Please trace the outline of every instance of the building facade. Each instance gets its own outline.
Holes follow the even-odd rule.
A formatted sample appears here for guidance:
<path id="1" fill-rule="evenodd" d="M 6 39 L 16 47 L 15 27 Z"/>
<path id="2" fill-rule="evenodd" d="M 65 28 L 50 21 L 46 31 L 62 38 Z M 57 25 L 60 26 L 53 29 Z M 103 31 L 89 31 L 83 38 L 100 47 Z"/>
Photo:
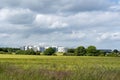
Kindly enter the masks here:
<path id="1" fill-rule="evenodd" d="M 43 52 L 47 49 L 50 48 L 50 47 L 55 49 L 57 51 L 55 52 L 60 52 L 64 53 L 67 52 L 67 48 L 59 46 L 33 46 L 27 45 L 29 46 L 25 46 L 21 47 L 21 50 L 26 50 L 33 49 L 34 51 L 38 51 Z"/>

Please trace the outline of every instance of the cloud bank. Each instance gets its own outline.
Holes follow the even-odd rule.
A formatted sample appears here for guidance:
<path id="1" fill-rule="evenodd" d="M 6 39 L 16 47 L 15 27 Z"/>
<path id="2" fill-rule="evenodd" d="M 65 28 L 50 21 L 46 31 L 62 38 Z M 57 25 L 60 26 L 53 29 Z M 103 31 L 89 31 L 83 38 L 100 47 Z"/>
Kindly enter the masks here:
<path id="1" fill-rule="evenodd" d="M 99 48 L 118 48 L 119 50 L 120 38 L 120 31 L 119 33 L 120 27 L 120 4 L 119 0 L 111 1 L 113 0 L 61 0 L 52 0 L 54 1 L 48 0 L 14 0 L 16 1 L 10 0 L 0 0 L 0 46 L 14 46 L 16 47 L 25 45 L 36 44 L 56 45 L 70 47 L 75 47 L 81 45 L 86 46 L 90 45 L 94 45 L 98 47 Z"/>

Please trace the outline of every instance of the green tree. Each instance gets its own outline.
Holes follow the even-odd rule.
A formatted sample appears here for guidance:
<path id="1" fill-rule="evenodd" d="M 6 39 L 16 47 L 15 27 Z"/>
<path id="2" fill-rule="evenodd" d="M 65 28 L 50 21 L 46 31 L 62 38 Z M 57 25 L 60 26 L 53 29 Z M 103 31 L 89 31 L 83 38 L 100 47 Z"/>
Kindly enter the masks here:
<path id="1" fill-rule="evenodd" d="M 17 49 L 16 54 L 26 54 L 26 51 L 24 50 L 18 50 Z"/>
<path id="2" fill-rule="evenodd" d="M 5 47 L 7 48 L 2 47 L 1 49 L 0 47 L 0 51 L 4 52 L 8 54 L 9 53 L 10 54 L 15 52 L 21 49 L 19 48 L 11 48 Z"/>
<path id="3" fill-rule="evenodd" d="M 116 49 L 114 49 L 113 52 L 114 53 L 116 54 L 120 52 Z"/>
<path id="4" fill-rule="evenodd" d="M 41 51 L 36 51 L 36 55 L 40 55 L 41 53 Z"/>
<path id="5" fill-rule="evenodd" d="M 107 53 L 101 50 L 97 50 L 97 52 L 96 56 L 105 56 L 106 54 Z"/>
<path id="6" fill-rule="evenodd" d="M 97 55 L 97 50 L 95 46 L 88 46 L 87 50 L 87 54 L 85 55 L 90 56 L 97 56 L 98 54 Z"/>
<path id="7" fill-rule="evenodd" d="M 32 49 L 28 49 L 30 50 L 18 50 L 17 49 L 16 54 L 20 54 L 29 55 L 36 55 L 36 52 Z"/>
<path id="8" fill-rule="evenodd" d="M 72 49 L 68 49 L 67 52 L 68 53 L 75 53 L 75 49 L 71 48 Z"/>
<path id="9" fill-rule="evenodd" d="M 50 47 L 51 48 L 46 49 L 43 54 L 46 55 L 52 55 L 57 51 L 55 49 Z"/>
<path id="10" fill-rule="evenodd" d="M 78 56 L 84 56 L 86 54 L 86 50 L 84 46 L 80 46 L 76 48 L 75 51 L 75 55 Z"/>
<path id="11" fill-rule="evenodd" d="M 26 54 L 31 55 L 36 55 L 36 52 L 32 49 L 28 49 L 30 50 L 26 50 Z"/>

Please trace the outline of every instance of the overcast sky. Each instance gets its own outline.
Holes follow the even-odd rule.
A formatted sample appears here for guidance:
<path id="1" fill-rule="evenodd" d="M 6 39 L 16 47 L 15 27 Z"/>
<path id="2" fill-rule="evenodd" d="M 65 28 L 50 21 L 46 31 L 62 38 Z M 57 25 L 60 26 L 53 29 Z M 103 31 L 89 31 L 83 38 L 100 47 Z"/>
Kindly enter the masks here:
<path id="1" fill-rule="evenodd" d="M 116 49 L 114 48 L 120 49 L 120 0 L 0 0 L 0 46 L 17 47 L 25 45 L 54 45 L 70 47 L 74 47 L 82 45 L 86 47 L 90 45 L 94 45 L 98 48 L 107 48 Z"/>

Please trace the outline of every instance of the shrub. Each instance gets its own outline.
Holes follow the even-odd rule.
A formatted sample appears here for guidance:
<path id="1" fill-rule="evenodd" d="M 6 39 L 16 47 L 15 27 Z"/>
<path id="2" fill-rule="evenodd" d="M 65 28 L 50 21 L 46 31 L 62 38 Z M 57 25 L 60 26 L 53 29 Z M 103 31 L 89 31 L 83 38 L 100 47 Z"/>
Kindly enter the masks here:
<path id="1" fill-rule="evenodd" d="M 75 55 L 78 56 L 84 56 L 86 53 L 86 48 L 85 50 L 84 46 L 79 46 L 81 47 L 77 47 L 75 50 Z"/>
<path id="2" fill-rule="evenodd" d="M 36 55 L 40 55 L 41 53 L 42 52 L 38 51 L 37 50 Z"/>
<path id="3" fill-rule="evenodd" d="M 63 53 L 63 56 L 74 56 L 74 53 Z"/>
<path id="4" fill-rule="evenodd" d="M 114 53 L 110 53 L 106 55 L 108 56 L 115 57 L 119 56 L 119 55 Z"/>
<path id="5" fill-rule="evenodd" d="M 43 54 L 46 55 L 52 55 L 57 51 L 55 49 L 50 47 L 51 48 L 46 49 Z"/>

